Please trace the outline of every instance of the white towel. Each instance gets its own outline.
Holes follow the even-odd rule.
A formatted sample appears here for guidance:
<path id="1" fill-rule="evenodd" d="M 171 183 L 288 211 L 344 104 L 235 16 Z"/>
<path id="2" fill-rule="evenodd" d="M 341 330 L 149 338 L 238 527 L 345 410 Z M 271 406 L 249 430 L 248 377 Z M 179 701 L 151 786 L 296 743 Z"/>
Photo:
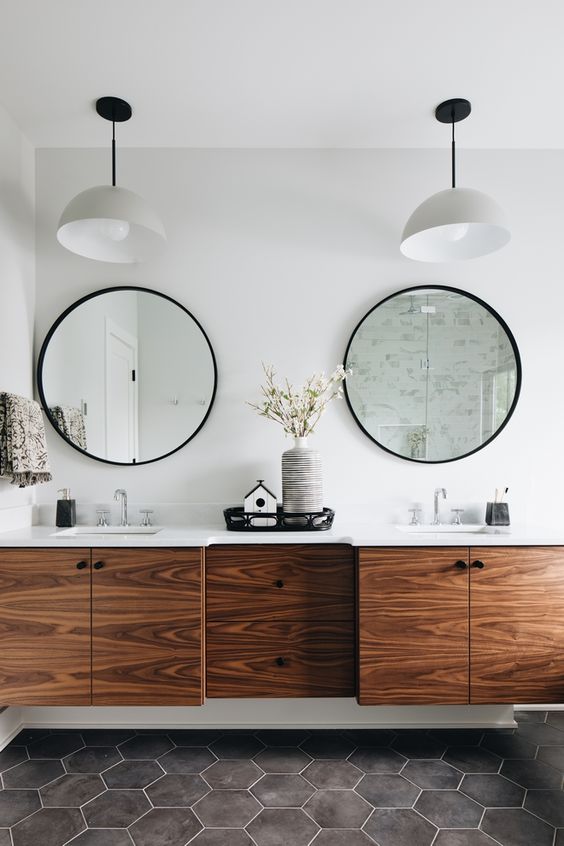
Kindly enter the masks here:
<path id="1" fill-rule="evenodd" d="M 11 479 L 11 484 L 27 487 L 52 480 L 47 452 L 43 418 L 39 404 L 32 400 L 11 393 L 0 393 L 0 478 Z"/>

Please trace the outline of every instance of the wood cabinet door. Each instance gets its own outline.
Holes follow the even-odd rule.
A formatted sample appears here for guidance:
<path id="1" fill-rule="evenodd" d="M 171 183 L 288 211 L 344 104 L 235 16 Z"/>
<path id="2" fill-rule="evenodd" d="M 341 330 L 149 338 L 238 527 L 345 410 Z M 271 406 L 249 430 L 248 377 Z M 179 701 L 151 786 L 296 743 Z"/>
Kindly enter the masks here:
<path id="1" fill-rule="evenodd" d="M 203 702 L 202 665 L 202 551 L 198 549 L 133 548 L 129 549 L 92 549 L 93 705 L 195 705 Z"/>
<path id="2" fill-rule="evenodd" d="M 369 705 L 422 704 L 467 704 L 469 699 L 468 632 L 468 597 L 469 589 L 468 548 L 404 548 L 360 548 L 359 553 L 358 591 L 359 595 L 359 703 Z"/>
<path id="3" fill-rule="evenodd" d="M 206 552 L 207 620 L 228 620 L 257 621 L 266 620 L 311 621 L 354 620 L 354 552 L 351 546 L 321 543 L 292 545 L 285 544 L 212 546 Z"/>
<path id="4" fill-rule="evenodd" d="M 64 549 L 30 549 L 0 549 L 0 705 L 89 705 L 91 701 L 90 660 L 90 550 L 78 548 Z"/>
<path id="5" fill-rule="evenodd" d="M 302 623 L 282 621 L 260 622 L 236 622 L 208 622 L 207 633 L 207 696 L 232 698 L 253 697 L 354 697 L 354 622 Z"/>
<path id="6" fill-rule="evenodd" d="M 475 547 L 470 549 L 471 645 L 471 700 L 472 704 L 493 703 L 564 703 L 564 547 L 521 547 Z"/>

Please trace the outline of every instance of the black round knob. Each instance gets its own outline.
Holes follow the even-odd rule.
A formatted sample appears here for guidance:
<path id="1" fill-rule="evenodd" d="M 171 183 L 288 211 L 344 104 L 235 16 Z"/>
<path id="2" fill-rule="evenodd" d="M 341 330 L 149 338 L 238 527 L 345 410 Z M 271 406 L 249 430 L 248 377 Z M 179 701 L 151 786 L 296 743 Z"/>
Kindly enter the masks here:
<path id="1" fill-rule="evenodd" d="M 88 566 L 86 561 L 80 561 L 76 564 L 76 568 L 79 570 L 85 569 Z"/>
<path id="2" fill-rule="evenodd" d="M 462 560 L 457 560 L 459 561 L 456 561 L 454 566 L 462 570 L 462 569 L 466 569 L 467 565 L 467 563 L 466 562 Z"/>
<path id="3" fill-rule="evenodd" d="M 284 586 L 284 581 L 280 579 L 278 579 L 275 584 L 277 588 L 283 588 Z"/>
<path id="4" fill-rule="evenodd" d="M 285 664 L 286 663 L 284 658 L 282 657 L 277 657 L 276 660 L 276 664 L 279 666 L 284 666 Z"/>
<path id="5" fill-rule="evenodd" d="M 94 569 L 99 570 L 103 568 L 104 566 L 104 562 L 100 561 L 98 561 L 94 563 Z"/>
<path id="6" fill-rule="evenodd" d="M 485 566 L 484 562 L 480 560 L 477 560 L 472 563 L 472 567 L 480 569 L 483 569 Z"/>

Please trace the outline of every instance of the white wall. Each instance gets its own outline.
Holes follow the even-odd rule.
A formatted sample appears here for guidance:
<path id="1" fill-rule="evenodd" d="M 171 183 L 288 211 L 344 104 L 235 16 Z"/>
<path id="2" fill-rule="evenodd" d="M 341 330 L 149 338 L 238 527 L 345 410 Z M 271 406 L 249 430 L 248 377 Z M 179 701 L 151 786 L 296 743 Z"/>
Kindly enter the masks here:
<path id="1" fill-rule="evenodd" d="M 34 275 L 35 271 L 34 252 L 34 151 L 5 110 L 0 105 L 0 390 L 32 397 L 32 351 L 34 304 Z M 29 504 L 33 497 L 33 489 L 18 489 L 5 480 L 0 480 L 0 511 Z"/>
<path id="2" fill-rule="evenodd" d="M 564 396 L 562 389 L 564 304 L 561 201 L 564 185 L 564 151 L 459 151 L 460 183 L 490 192 L 509 211 L 513 235 L 510 245 L 497 254 L 465 263 L 439 266 L 415 263 L 400 256 L 398 244 L 402 227 L 414 207 L 429 194 L 449 185 L 449 154 L 447 150 L 323 151 L 120 150 L 118 182 L 144 195 L 161 213 L 169 238 L 165 255 L 139 267 L 96 263 L 70 254 L 56 243 L 57 215 L 76 192 L 109 179 L 108 150 L 39 150 L 37 156 L 37 343 L 63 308 L 89 291 L 121 283 L 145 285 L 167 293 L 185 305 L 204 325 L 218 358 L 219 382 L 216 404 L 205 427 L 186 448 L 160 463 L 130 468 L 107 466 L 80 456 L 50 431 L 48 436 L 55 481 L 36 490 L 40 502 L 54 502 L 57 488 L 70 485 L 79 502 L 108 502 L 115 487 L 124 486 L 137 502 L 239 502 L 256 478 L 264 478 L 273 491 L 280 493 L 280 454 L 289 444 L 275 425 L 256 416 L 243 402 L 258 398 L 262 361 L 274 363 L 279 373 L 298 381 L 318 369 L 330 370 L 341 361 L 350 333 L 364 313 L 383 297 L 412 284 L 436 282 L 467 289 L 490 303 L 505 319 L 515 335 L 523 360 L 523 389 L 515 415 L 491 446 L 461 461 L 440 465 L 416 465 L 388 455 L 367 439 L 354 422 L 344 402 L 331 406 L 312 441 L 325 457 L 325 503 L 339 507 L 360 501 L 371 507 L 376 521 L 407 518 L 406 509 L 414 499 L 429 505 L 435 485 L 449 489 L 448 508 L 464 502 L 486 502 L 496 486 L 509 485 L 513 519 L 542 525 L 559 519 Z"/>

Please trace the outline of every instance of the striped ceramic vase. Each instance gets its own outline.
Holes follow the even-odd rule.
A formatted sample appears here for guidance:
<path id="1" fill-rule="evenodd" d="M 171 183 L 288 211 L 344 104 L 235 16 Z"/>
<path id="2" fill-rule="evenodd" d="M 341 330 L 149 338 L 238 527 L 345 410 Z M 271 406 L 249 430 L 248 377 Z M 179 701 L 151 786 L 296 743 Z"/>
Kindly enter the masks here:
<path id="1" fill-rule="evenodd" d="M 322 478 L 322 465 L 320 453 L 308 447 L 306 437 L 297 437 L 293 448 L 284 452 L 282 456 L 282 482 L 283 508 L 284 512 L 306 512 L 321 511 L 323 507 Z"/>

